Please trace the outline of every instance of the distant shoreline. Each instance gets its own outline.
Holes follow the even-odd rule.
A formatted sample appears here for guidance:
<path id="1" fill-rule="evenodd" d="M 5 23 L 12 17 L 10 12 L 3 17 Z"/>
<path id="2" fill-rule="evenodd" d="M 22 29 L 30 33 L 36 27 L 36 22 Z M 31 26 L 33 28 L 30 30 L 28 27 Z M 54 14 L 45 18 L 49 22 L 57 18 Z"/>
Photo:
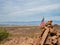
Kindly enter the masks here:
<path id="1" fill-rule="evenodd" d="M 0 22 L 0 26 L 39 26 L 41 22 L 42 21 L 32 21 L 28 22 Z M 60 21 L 53 21 L 53 25 L 56 24 L 60 25 Z"/>

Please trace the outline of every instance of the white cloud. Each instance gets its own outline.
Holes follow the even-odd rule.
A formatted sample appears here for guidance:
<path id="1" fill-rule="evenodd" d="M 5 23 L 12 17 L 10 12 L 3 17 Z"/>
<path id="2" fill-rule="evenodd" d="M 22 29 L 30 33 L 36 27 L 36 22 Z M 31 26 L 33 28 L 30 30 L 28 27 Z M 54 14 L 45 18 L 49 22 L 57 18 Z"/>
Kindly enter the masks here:
<path id="1" fill-rule="evenodd" d="M 22 10 L 23 11 L 20 10 L 11 12 L 10 15 L 22 15 L 20 16 L 27 15 L 32 15 L 37 13 L 46 12 L 52 10 L 54 10 L 60 8 L 60 3 L 58 4 L 47 5 L 35 7 L 28 9 L 30 8 L 26 9 Z"/>
<path id="2" fill-rule="evenodd" d="M 60 16 L 50 16 L 45 18 L 47 19 L 45 20 L 49 20 L 60 21 Z"/>
<path id="3" fill-rule="evenodd" d="M 60 3 L 57 2 L 57 3 L 51 3 L 51 2 L 49 2 L 49 0 L 15 0 L 13 1 L 11 0 L 11 1 L 10 0 L 5 2 L 4 6 L 3 6 L 3 10 L 2 11 L 3 14 L 0 14 L 0 15 L 3 15 L 3 18 L 2 17 L 0 17 L 0 22 L 5 22 L 5 21 L 40 21 L 40 20 L 42 16 L 40 15 L 40 17 L 38 17 L 38 15 L 37 15 L 37 18 L 35 14 L 40 14 L 40 13 L 47 13 L 48 11 L 56 10 L 56 9 L 60 9 Z M 47 21 L 48 19 L 52 19 L 52 20 L 60 20 L 60 17 L 59 16 L 57 16 L 55 18 L 54 17 L 52 17 L 52 15 L 50 15 L 50 17 L 49 17 L 46 15 L 47 16 L 46 18 Z M 34 15 L 35 15 L 35 18 Z M 16 1 L 18 1 L 16 2 Z M 20 3 L 20 2 L 22 2 Z M 30 17 L 30 16 L 32 16 Z M 18 2 L 18 3 L 17 3 Z M 3 14 L 4 14 L 4 15 Z M 32 17 L 32 18 L 31 17 Z"/>
<path id="4" fill-rule="evenodd" d="M 54 4 L 50 4 L 46 5 L 47 4 L 43 5 L 45 4 L 41 5 L 37 5 L 39 6 L 35 5 L 38 3 L 38 4 L 44 2 L 44 1 L 47 2 L 45 1 L 50 2 L 47 0 L 35 0 L 31 1 L 33 0 L 30 1 L 26 0 L 27 3 L 23 3 L 25 4 L 22 6 L 18 5 L 14 5 L 13 2 L 9 1 L 7 1 L 4 8 L 6 9 L 3 11 L 8 12 L 8 15 L 17 16 L 27 16 L 39 13 L 44 12 L 46 12 L 50 10 L 54 10 L 60 8 L 60 3 L 56 4 L 58 3 Z M 36 6 L 31 6 L 34 5 Z M 20 0 L 18 0 L 18 1 L 19 1 Z M 24 1 L 25 0 L 23 0 L 23 1 Z M 36 4 L 36 2 L 37 2 L 37 3 Z"/>

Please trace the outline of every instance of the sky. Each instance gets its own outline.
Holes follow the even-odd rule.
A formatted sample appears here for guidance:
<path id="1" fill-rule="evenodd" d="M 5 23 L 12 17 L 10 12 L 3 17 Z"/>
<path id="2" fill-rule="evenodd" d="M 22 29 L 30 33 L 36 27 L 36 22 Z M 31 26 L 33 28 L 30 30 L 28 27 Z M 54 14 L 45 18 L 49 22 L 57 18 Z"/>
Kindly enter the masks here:
<path id="1" fill-rule="evenodd" d="M 28 21 L 26 22 L 31 21 L 41 21 L 41 20 L 43 17 L 43 15 L 46 21 L 48 20 L 59 21 L 60 21 L 60 0 L 0 0 L 0 22 L 24 22 Z"/>

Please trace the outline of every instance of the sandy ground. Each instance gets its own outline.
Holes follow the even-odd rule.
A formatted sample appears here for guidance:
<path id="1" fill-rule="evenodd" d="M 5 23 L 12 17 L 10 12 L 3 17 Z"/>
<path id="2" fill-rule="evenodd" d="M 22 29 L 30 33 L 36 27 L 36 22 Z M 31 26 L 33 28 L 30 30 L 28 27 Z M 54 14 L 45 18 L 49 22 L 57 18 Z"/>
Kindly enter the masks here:
<path id="1" fill-rule="evenodd" d="M 41 34 L 43 30 L 40 29 L 39 26 L 18 26 L 16 27 L 3 27 L 4 29 L 8 31 L 8 32 L 12 34 L 12 36 L 5 40 L 5 42 L 1 44 L 0 45 L 33 45 L 34 41 L 34 35 L 35 37 L 36 33 L 40 33 Z M 60 26 L 56 26 L 58 25 L 54 26 L 54 29 L 59 30 L 60 30 Z"/>

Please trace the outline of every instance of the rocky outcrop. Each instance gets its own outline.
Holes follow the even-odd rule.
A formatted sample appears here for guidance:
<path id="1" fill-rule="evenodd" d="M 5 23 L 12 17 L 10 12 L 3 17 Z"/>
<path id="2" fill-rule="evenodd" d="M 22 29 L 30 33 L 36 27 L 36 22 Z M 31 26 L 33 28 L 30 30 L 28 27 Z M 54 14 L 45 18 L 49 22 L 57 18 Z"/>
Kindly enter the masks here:
<path id="1" fill-rule="evenodd" d="M 46 25 L 41 29 L 42 31 L 38 33 L 35 34 L 34 38 L 28 37 L 16 36 L 9 38 L 8 39 L 4 44 L 0 44 L 1 45 L 60 45 L 60 30 L 57 30 L 53 27 L 52 22 L 53 21 L 48 21 L 48 23 L 46 23 Z M 10 40 L 9 41 L 9 39 L 10 39 Z"/>

